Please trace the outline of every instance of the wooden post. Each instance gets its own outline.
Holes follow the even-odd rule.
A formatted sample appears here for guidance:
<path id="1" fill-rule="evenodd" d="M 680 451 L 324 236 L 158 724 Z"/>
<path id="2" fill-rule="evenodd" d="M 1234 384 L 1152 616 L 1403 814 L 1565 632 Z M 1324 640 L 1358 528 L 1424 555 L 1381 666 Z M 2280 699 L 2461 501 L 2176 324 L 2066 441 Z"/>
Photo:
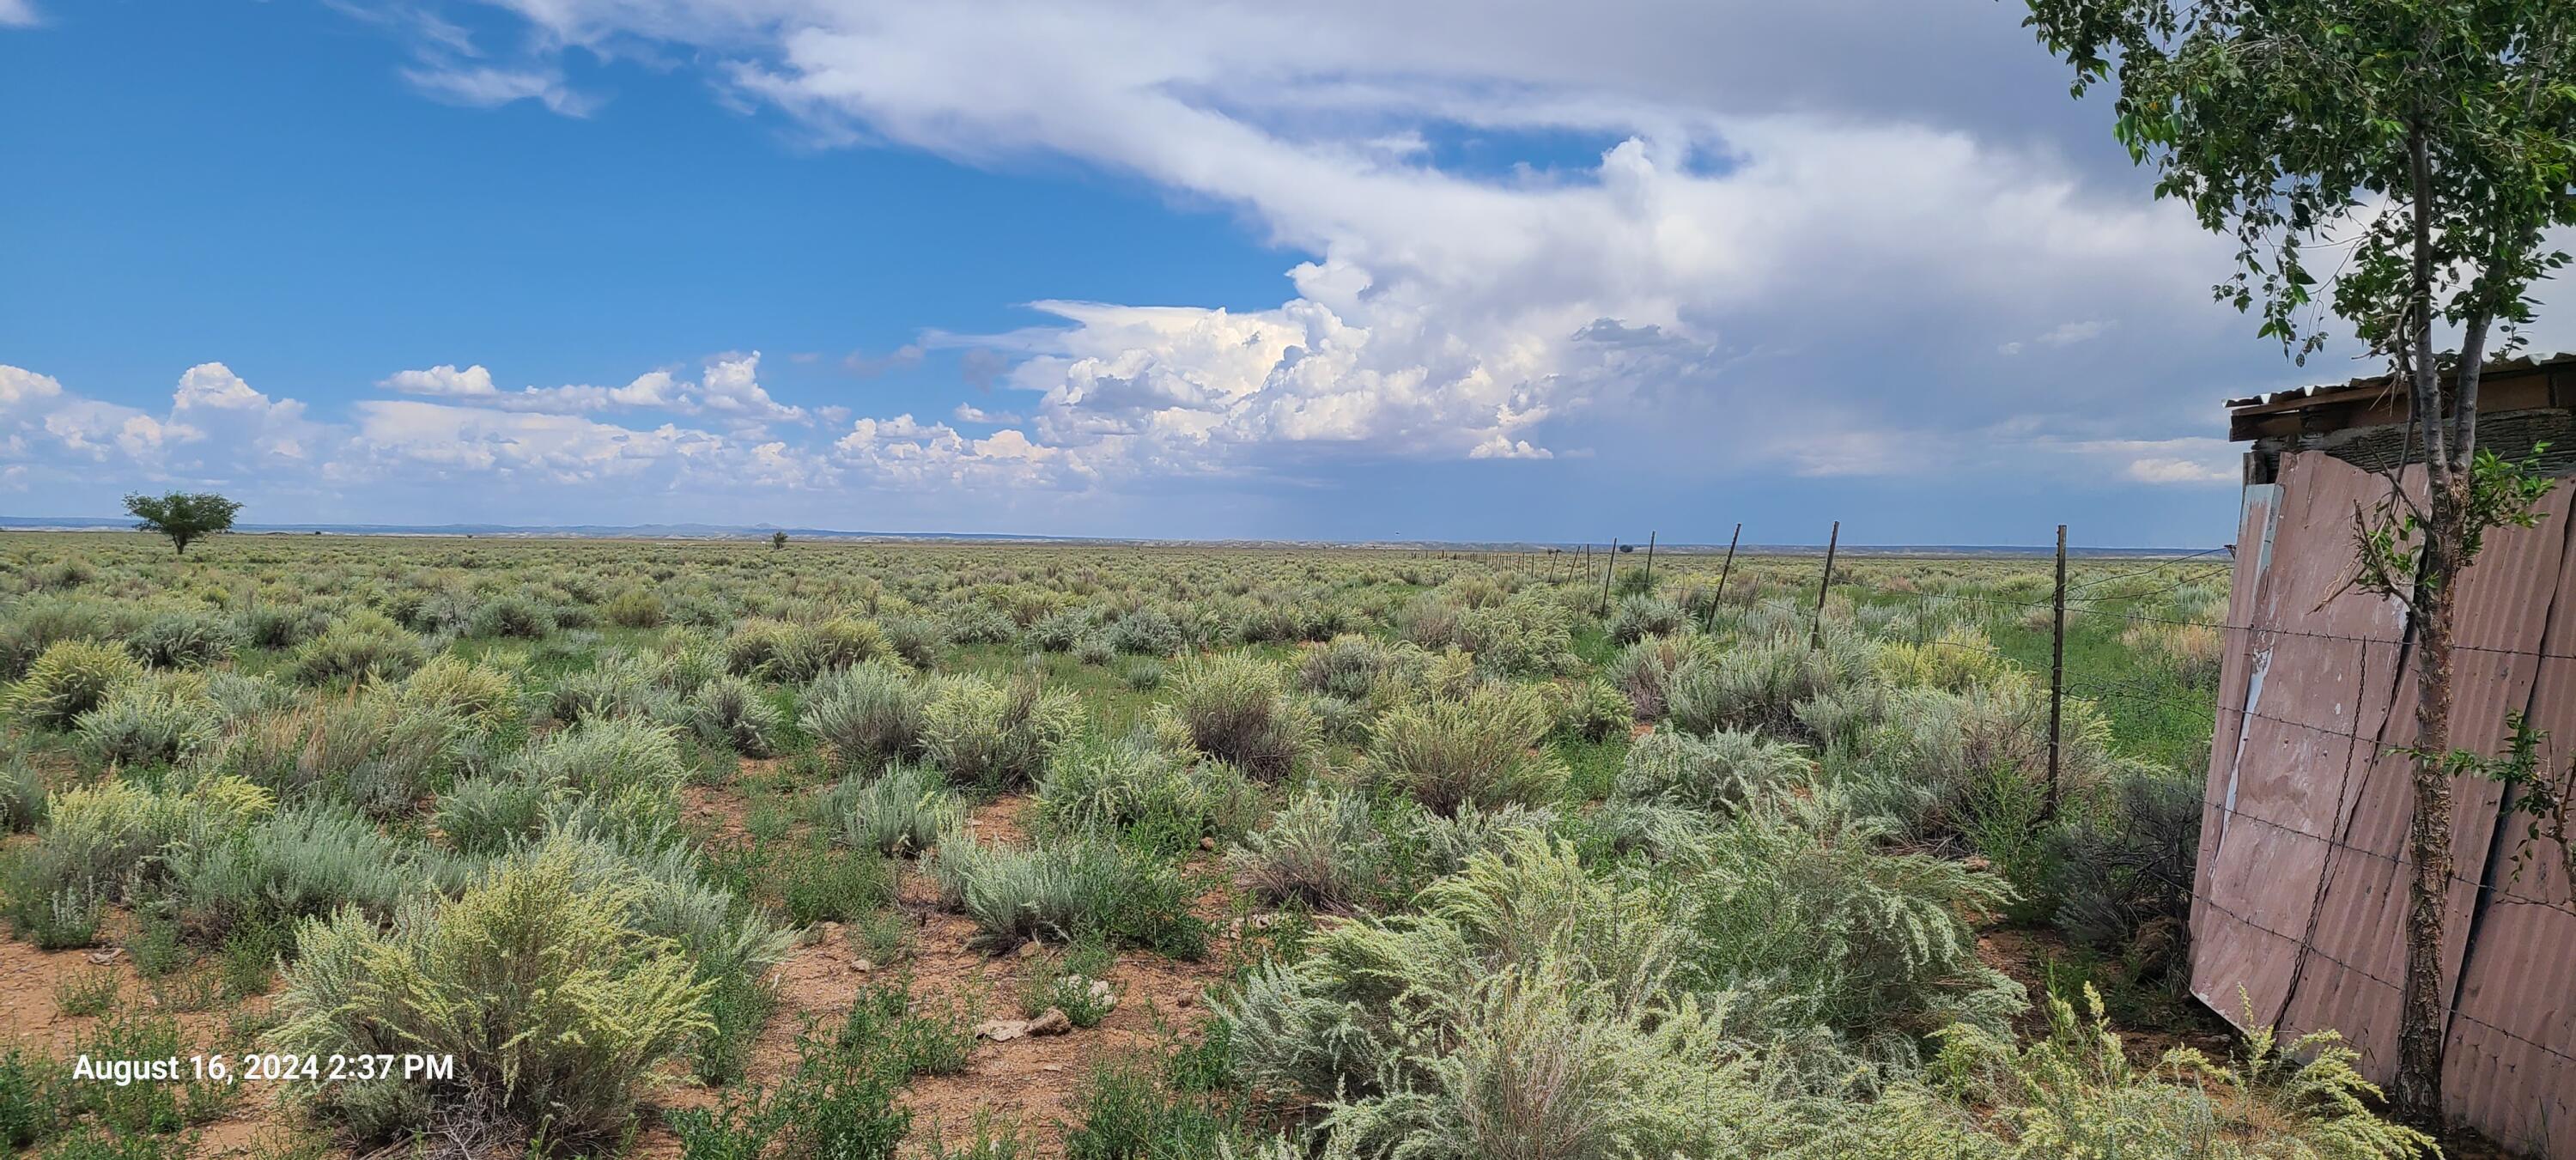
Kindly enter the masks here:
<path id="1" fill-rule="evenodd" d="M 2052 606 L 2052 651 L 2050 713 L 2048 735 L 2047 776 L 2042 820 L 2053 820 L 2057 814 L 2060 798 L 2061 736 L 2064 667 L 2063 662 L 2066 596 L 2066 525 L 2059 524 L 2056 531 L 2055 584 Z"/>
<path id="2" fill-rule="evenodd" d="M 1654 553 L 1658 533 L 1650 530 L 1650 538 L 1644 568 L 1644 575 L 1650 586 Z"/>
<path id="3" fill-rule="evenodd" d="M 1825 558 L 1824 569 L 1814 616 L 1811 622 L 1811 650 L 1821 648 L 1822 638 L 1821 620 L 1830 586 L 1832 571 L 1838 545 L 1839 521 L 1833 523 L 1829 538 L 1828 550 Z"/>
<path id="4" fill-rule="evenodd" d="M 1735 526 L 1725 560 L 1723 564 L 1715 595 L 1712 599 L 1704 630 L 1713 629 L 1718 606 L 1722 602 L 1741 532 L 1740 520 Z"/>
<path id="5" fill-rule="evenodd" d="M 1618 553 L 1618 540 L 1615 536 L 1606 555 L 1599 615 L 1607 616 L 1611 583 L 1616 571 L 1616 557 Z"/>

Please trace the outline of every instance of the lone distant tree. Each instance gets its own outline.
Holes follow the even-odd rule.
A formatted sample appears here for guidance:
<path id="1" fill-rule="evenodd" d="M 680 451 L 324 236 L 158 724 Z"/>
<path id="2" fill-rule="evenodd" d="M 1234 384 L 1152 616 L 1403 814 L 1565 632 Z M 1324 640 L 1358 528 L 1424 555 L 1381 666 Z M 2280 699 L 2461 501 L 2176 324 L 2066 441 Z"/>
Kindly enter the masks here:
<path id="1" fill-rule="evenodd" d="M 157 532 L 170 538 L 179 554 L 183 554 L 190 542 L 229 530 L 242 504 L 217 494 L 174 492 L 158 497 L 130 493 L 124 500 L 127 510 L 138 519 L 138 530 Z"/>
<path id="2" fill-rule="evenodd" d="M 2361 586 L 2405 605 L 2416 685 L 2413 808 L 2405 855 L 2409 890 L 2394 1103 L 2410 1119 L 2439 1122 L 2445 1039 L 2444 924 L 2452 867 L 2452 778 L 2479 758 L 2452 745 L 2456 587 L 2491 529 L 2535 523 L 2534 504 L 2550 488 L 2535 459 L 2507 462 L 2479 444 L 2478 389 L 2488 358 L 2514 352 L 2534 312 L 2529 290 L 2569 261 L 2549 240 L 2576 216 L 2576 5 L 2562 0 L 2029 0 L 2029 23 L 2045 46 L 2074 66 L 2074 92 L 2114 81 L 2117 138 L 2157 175 L 2156 195 L 2187 203 L 2202 226 L 2235 242 L 2236 268 L 2216 297 L 2262 318 L 2261 332 L 2302 360 L 2325 342 L 2324 313 L 2339 317 L 2409 402 L 2410 449 L 2427 476 L 2419 499 L 2390 472 L 2388 498 L 2355 528 Z M 2436 354 L 2443 338 L 2458 342 L 2456 355 Z"/>
<path id="3" fill-rule="evenodd" d="M 773 550 L 783 549 L 789 538 L 788 533 L 782 530 L 772 532 L 771 543 Z"/>

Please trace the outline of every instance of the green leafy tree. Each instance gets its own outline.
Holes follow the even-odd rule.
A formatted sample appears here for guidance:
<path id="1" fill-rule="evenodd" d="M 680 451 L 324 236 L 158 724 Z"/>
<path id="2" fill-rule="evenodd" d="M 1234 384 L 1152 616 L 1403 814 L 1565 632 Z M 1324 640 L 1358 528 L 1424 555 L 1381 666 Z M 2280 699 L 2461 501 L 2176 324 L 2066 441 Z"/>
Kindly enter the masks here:
<path id="1" fill-rule="evenodd" d="M 2234 239 L 2237 265 L 2216 296 L 2262 318 L 2261 331 L 2301 361 L 2326 342 L 2333 317 L 2388 367 L 2409 402 L 2409 443 L 2428 478 L 2420 500 L 2395 485 L 2379 511 L 2357 519 L 2361 584 L 2407 605 L 2417 683 L 2414 807 L 2406 848 L 2410 870 L 2398 1077 L 2391 1093 L 2402 1113 L 2429 1124 L 2441 1114 L 2443 913 L 2451 865 L 2454 583 L 2494 527 L 2528 524 L 2546 482 L 2478 446 L 2480 375 L 2490 357 L 2515 350 L 2534 311 L 2528 290 L 2568 260 L 2542 241 L 2549 229 L 2575 221 L 2576 5 L 2562 0 L 2029 0 L 2029 21 L 2044 46 L 2073 65 L 2075 94 L 2109 81 L 2116 87 L 2116 136 L 2157 175 L 2156 194 L 2188 204 L 2204 227 Z M 2457 342 L 2456 355 L 2436 356 L 2442 337 Z"/>
<path id="2" fill-rule="evenodd" d="M 157 497 L 135 494 L 126 496 L 124 502 L 128 512 L 138 518 L 138 530 L 157 532 L 170 538 L 181 555 L 191 542 L 229 530 L 241 506 L 240 502 L 212 493 L 171 493 Z"/>
<path id="3" fill-rule="evenodd" d="M 774 551 L 781 549 L 785 546 L 789 538 L 787 533 L 783 530 L 774 532 L 771 537 L 771 545 Z"/>

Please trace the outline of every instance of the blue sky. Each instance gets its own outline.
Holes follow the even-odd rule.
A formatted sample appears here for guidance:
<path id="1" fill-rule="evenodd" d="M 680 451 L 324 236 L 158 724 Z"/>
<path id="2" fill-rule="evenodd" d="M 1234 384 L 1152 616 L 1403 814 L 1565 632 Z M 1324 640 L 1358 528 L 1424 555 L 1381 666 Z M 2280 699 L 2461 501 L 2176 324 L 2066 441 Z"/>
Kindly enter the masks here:
<path id="1" fill-rule="evenodd" d="M 2295 367 L 2207 296 L 2227 253 L 2147 190 L 2004 4 L 1320 4 L 1282 11 L 1217 4 L 644 0 L 0 0 L 0 376 L 0 515 L 102 515 L 124 491 L 218 487 L 264 522 L 765 522 L 861 529 L 1215 537 L 1725 540 L 1815 542 L 1835 518 L 1858 543 L 2040 543 L 2063 520 L 2082 544 L 2207 544 L 2231 538 L 2236 498 L 2220 399 L 2355 372 L 2347 363 Z"/>

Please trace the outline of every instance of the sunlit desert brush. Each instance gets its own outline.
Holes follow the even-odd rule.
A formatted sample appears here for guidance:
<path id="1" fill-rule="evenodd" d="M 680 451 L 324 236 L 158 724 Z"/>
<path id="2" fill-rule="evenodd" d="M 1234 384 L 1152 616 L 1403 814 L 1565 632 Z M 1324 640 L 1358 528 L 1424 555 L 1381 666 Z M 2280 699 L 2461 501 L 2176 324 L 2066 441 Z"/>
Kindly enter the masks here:
<path id="1" fill-rule="evenodd" d="M 193 1129 L 226 1116 L 264 1120 L 279 1152 L 601 1156 L 648 1145 L 694 1158 L 915 1156 L 1572 1158 L 1623 1157 L 2411 1156 L 2427 1142 L 2381 1120 L 2340 1048 L 2254 1041 L 2242 1066 L 2121 1052 L 2104 1013 L 2171 1008 L 2207 728 L 2076 697 L 2065 708 L 2059 809 L 2045 811 L 2045 570 L 2008 560 L 1846 559 L 1818 617 L 1814 559 L 1621 558 L 1615 576 L 1557 557 L 1365 550 L 232 538 L 177 558 L 134 536 L 55 534 L 0 537 L 0 884 L 12 955 L 117 947 L 143 985 L 57 995 L 75 1049 L 29 1038 L 0 1054 L 0 1147 L 59 1157 L 187 1155 Z M 1008 1008 L 1100 1036 L 1136 963 L 1200 970 L 1212 985 L 1146 1051 L 1101 1049 L 1053 1124 L 981 1123 L 972 1142 L 911 1117 L 908 1088 L 973 1081 L 977 1020 Z M 2078 564 L 2097 607 L 2135 612 L 2074 642 L 2108 680 L 2205 705 L 2223 649 L 2217 586 L 2121 582 L 2109 565 Z M 73 1055 L 149 1050 L 450 1056 L 440 1079 L 105 1089 L 70 1078 Z M 772 971 L 803 953 L 900 963 L 940 909 L 1017 982 L 994 995 L 932 994 L 881 970 L 822 1022 L 797 1022 Z M 2052 998 L 1998 969 L 1979 932 L 2004 921 L 2057 929 L 2069 945 Z"/>

